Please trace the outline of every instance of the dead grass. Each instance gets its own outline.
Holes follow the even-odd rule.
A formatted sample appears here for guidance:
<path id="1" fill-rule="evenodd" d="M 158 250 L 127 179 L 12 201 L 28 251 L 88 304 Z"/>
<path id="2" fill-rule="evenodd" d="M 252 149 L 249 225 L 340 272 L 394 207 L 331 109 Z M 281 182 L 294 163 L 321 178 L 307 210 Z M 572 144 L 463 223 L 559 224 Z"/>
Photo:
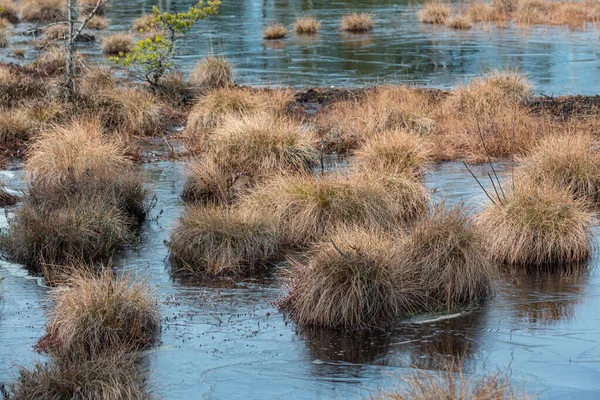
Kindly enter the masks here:
<path id="1" fill-rule="evenodd" d="M 120 352 L 115 352 L 92 360 L 81 360 L 57 361 L 49 363 L 37 363 L 31 369 L 21 368 L 15 381 L 10 385 L 9 392 L 10 399 L 17 400 L 28 400 L 33 399 L 46 400 L 69 399 L 106 400 L 143 400 L 151 398 L 147 385 L 147 377 L 140 371 L 138 355 Z"/>
<path id="2" fill-rule="evenodd" d="M 600 154 L 597 141 L 588 133 L 583 134 L 554 135 L 544 138 L 528 155 L 520 160 L 520 164 L 515 171 L 517 179 L 525 179 L 538 183 L 549 181 L 558 186 L 567 189 L 577 198 L 582 198 L 595 204 L 600 200 Z"/>
<path id="3" fill-rule="evenodd" d="M 86 25 L 87 30 L 88 29 L 95 30 L 103 30 L 107 29 L 109 25 L 107 19 L 99 15 L 94 15 L 88 22 Z"/>
<path id="4" fill-rule="evenodd" d="M 47 23 L 63 21 L 66 19 L 66 0 L 22 0 L 20 11 L 20 20 L 30 22 L 40 22 Z"/>
<path id="5" fill-rule="evenodd" d="M 52 46 L 43 51 L 40 55 L 29 67 L 35 71 L 39 75 L 51 77 L 62 75 L 66 72 L 66 58 L 64 49 L 61 47 L 56 47 Z M 75 68 L 78 72 L 79 68 L 77 64 Z M 77 63 L 77 58 L 74 62 Z"/>
<path id="6" fill-rule="evenodd" d="M 321 129 L 325 131 L 324 140 L 326 149 L 343 153 L 357 148 L 365 141 L 390 130 L 401 129 L 409 130 L 421 133 L 430 133 L 435 129 L 435 124 L 432 118 L 432 97 L 426 93 L 404 86 L 384 86 L 371 89 L 365 97 L 359 100 L 351 100 L 336 102 L 321 117 Z"/>
<path id="7" fill-rule="evenodd" d="M 426 143 L 418 134 L 399 130 L 379 134 L 380 135 L 365 142 L 355 153 L 356 164 L 361 168 L 387 174 L 405 174 L 416 177 L 420 177 L 424 171 L 429 155 L 429 151 Z"/>
<path id="8" fill-rule="evenodd" d="M 152 31 L 156 29 L 155 24 L 153 21 L 154 17 L 154 14 L 147 14 L 136 18 L 133 22 L 133 31 L 143 33 Z"/>
<path id="9" fill-rule="evenodd" d="M 473 224 L 466 210 L 461 205 L 447 210 L 442 204 L 435 207 L 428 216 L 416 222 L 406 240 L 400 245 L 399 254 L 405 270 L 415 269 L 418 275 L 417 286 L 428 293 L 426 299 L 432 308 L 452 310 L 458 305 L 478 302 L 490 296 L 492 292 L 492 280 L 497 276 L 497 267 L 488 256 L 483 234 L 479 227 Z"/>
<path id="10" fill-rule="evenodd" d="M 569 191 L 549 183 L 539 184 L 525 180 L 516 182 L 514 192 L 510 191 L 502 202 L 496 199 L 496 204 L 489 204 L 477 217 L 478 224 L 486 234 L 486 248 L 490 255 L 498 262 L 532 267 L 546 265 L 566 265 L 586 259 L 591 253 L 591 224 L 594 216 L 586 209 L 585 203 L 574 199 Z"/>
<path id="11" fill-rule="evenodd" d="M 242 206 L 255 212 L 271 215 L 281 223 L 279 227 L 284 243 L 293 245 L 304 246 L 329 234 L 341 224 L 356 224 L 362 227 L 374 229 L 396 229 L 406 223 L 412 221 L 425 212 L 428 201 L 428 195 L 421 183 L 402 175 L 391 177 L 365 173 L 354 173 L 348 176 L 335 174 L 322 176 L 306 175 L 290 175 L 276 177 L 260 186 L 244 200 Z"/>
<path id="12" fill-rule="evenodd" d="M 6 18 L 10 23 L 15 24 L 19 22 L 19 10 L 17 5 L 11 0 L 0 0 L 0 18 Z"/>
<path id="13" fill-rule="evenodd" d="M 280 255 L 279 238 L 276 227 L 276 223 L 265 214 L 261 215 L 236 208 L 227 208 L 211 206 L 191 206 L 186 211 L 179 223 L 172 232 L 170 242 L 171 259 L 178 268 L 196 273 L 205 273 L 211 276 L 231 275 L 236 276 L 245 276 L 264 269 L 268 264 Z"/>
<path id="14" fill-rule="evenodd" d="M 427 2 L 419 13 L 419 20 L 421 23 L 436 24 L 445 24 L 452 13 L 449 5 L 443 3 L 433 2 Z"/>
<path id="15" fill-rule="evenodd" d="M 5 183 L 2 181 L 0 181 L 0 205 L 1 207 L 5 207 L 14 205 L 19 201 L 19 197 L 10 193 L 6 190 Z"/>
<path id="16" fill-rule="evenodd" d="M 52 42 L 63 40 L 67 37 L 68 33 L 68 29 L 66 25 L 60 24 L 50 25 L 43 30 L 44 40 L 43 38 L 43 43 L 46 45 Z"/>
<path id="17" fill-rule="evenodd" d="M 281 39 L 285 37 L 287 35 L 288 31 L 284 26 L 280 25 L 276 22 L 266 27 L 263 31 L 263 38 L 267 40 Z"/>
<path id="18" fill-rule="evenodd" d="M 371 15 L 366 13 L 353 13 L 348 15 L 343 16 L 340 23 L 340 27 L 342 31 L 353 32 L 359 33 L 371 31 L 373 29 L 374 25 L 373 19 Z"/>
<path id="19" fill-rule="evenodd" d="M 354 227 L 345 227 L 337 230 L 330 236 L 315 244 L 305 264 L 293 259 L 290 279 L 291 293 L 278 304 L 300 325 L 304 325 L 331 328 L 362 329 L 376 328 L 389 325 L 401 316 L 411 312 L 420 302 L 419 298 L 420 292 L 412 286 L 410 272 L 401 270 L 394 248 L 396 243 L 388 233 Z"/>
<path id="20" fill-rule="evenodd" d="M 182 198 L 186 201 L 190 202 L 220 204 L 230 204 L 242 193 L 250 189 L 251 185 L 247 178 L 243 176 L 233 174 L 226 166 L 216 162 L 211 159 L 202 158 L 198 158 L 191 161 L 187 166 L 186 181 L 182 194 Z"/>
<path id="21" fill-rule="evenodd" d="M 300 35 L 313 35 L 317 33 L 320 27 L 321 23 L 315 17 L 309 16 L 304 16 L 302 17 L 298 17 L 295 22 L 295 32 Z"/>
<path id="22" fill-rule="evenodd" d="M 78 0 L 78 3 L 80 7 L 82 13 L 86 15 L 93 11 L 99 3 L 98 0 Z M 104 15 L 105 11 L 105 5 L 100 5 L 100 7 L 98 7 L 96 11 L 96 15 L 100 16 Z"/>
<path id="23" fill-rule="evenodd" d="M 42 340 L 49 352 L 57 357 L 83 360 L 96 358 L 100 355 L 112 352 L 139 350 L 146 348 L 153 344 L 160 330 L 160 323 L 157 303 L 147 283 L 129 276 L 122 276 L 115 279 L 111 268 L 105 268 L 98 274 L 82 272 L 74 274 L 68 282 L 68 289 L 54 292 L 53 297 L 55 305 L 49 316 L 46 335 Z"/>
<path id="24" fill-rule="evenodd" d="M 10 35 L 7 29 L 0 29 L 0 48 L 5 48 L 8 44 L 8 38 Z"/>
<path id="25" fill-rule="evenodd" d="M 469 17 L 468 17 L 460 15 L 451 18 L 446 21 L 446 26 L 453 29 L 462 30 L 469 30 L 473 28 L 473 26 L 472 22 Z"/>
<path id="26" fill-rule="evenodd" d="M 104 54 L 112 56 L 122 56 L 125 54 L 130 52 L 135 44 L 135 38 L 131 35 L 127 33 L 119 32 L 102 38 L 102 50 Z"/>
<path id="27" fill-rule="evenodd" d="M 190 84 L 201 87 L 212 88 L 224 88 L 232 85 L 234 81 L 234 77 L 231 65 L 225 57 L 207 56 L 206 58 L 196 65 L 190 76 Z"/>
<path id="28" fill-rule="evenodd" d="M 188 134 L 201 136 L 211 131 L 222 122 L 223 119 L 228 115 L 241 117 L 243 115 L 264 110 L 268 107 L 263 100 L 259 98 L 250 90 L 238 88 L 220 88 L 208 92 L 204 97 L 200 98 L 192 108 L 188 116 L 186 131 Z"/>
<path id="29" fill-rule="evenodd" d="M 8 18 L 0 16 L 0 31 L 12 29 L 13 27 L 13 25 Z M 9 32 L 5 32 L 6 35 Z"/>
<path id="30" fill-rule="evenodd" d="M 449 366 L 441 372 L 425 370 L 417 370 L 402 380 L 404 388 L 396 391 L 384 393 L 380 395 L 372 397 L 373 400 L 430 400 L 437 399 L 470 400 L 522 400 L 531 398 L 523 391 L 511 388 L 509 374 L 504 372 L 490 373 L 480 376 L 468 376 L 461 367 L 457 372 L 453 366 Z"/>

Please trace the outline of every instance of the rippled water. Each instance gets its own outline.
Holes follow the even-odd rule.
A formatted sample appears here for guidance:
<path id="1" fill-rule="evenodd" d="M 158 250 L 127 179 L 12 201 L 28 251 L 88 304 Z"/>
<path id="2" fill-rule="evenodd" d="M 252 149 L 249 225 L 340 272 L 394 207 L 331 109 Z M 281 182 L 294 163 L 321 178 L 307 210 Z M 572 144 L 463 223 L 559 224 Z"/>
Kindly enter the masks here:
<path id="1" fill-rule="evenodd" d="M 179 162 L 159 162 L 144 165 L 145 178 L 159 199 L 152 219 L 143 225 L 139 247 L 122 252 L 116 267 L 148 277 L 159 299 L 163 320 L 161 343 L 147 354 L 151 371 L 150 381 L 156 393 L 167 399 L 277 399 L 285 396 L 296 399 L 314 399 L 367 398 L 381 388 L 393 388 L 412 365 L 428 369 L 438 369 L 444 360 L 461 356 L 468 373 L 478 374 L 511 367 L 513 385 L 522 384 L 546 398 L 566 398 L 591 399 L 600 397 L 600 280 L 597 270 L 598 254 L 584 272 L 568 276 L 503 276 L 497 283 L 497 296 L 476 309 L 449 316 L 427 315 L 407 321 L 392 330 L 377 334 L 301 329 L 285 320 L 272 304 L 286 291 L 278 272 L 260 279 L 214 285 L 184 281 L 172 277 L 166 259 L 168 249 L 163 245 L 184 207 L 179 198 L 183 180 L 183 164 Z M 48 291 L 39 280 L 28 276 L 22 266 L 1 262 L 0 275 L 6 278 L 1 287 L 3 297 L 0 301 L 0 382 L 14 377 L 16 364 L 28 364 L 39 357 L 31 348 L 44 331 L 44 309 Z M 436 199 L 446 198 L 448 204 L 459 202 L 478 205 L 485 199 L 476 183 L 458 162 L 432 165 L 426 177 L 428 187 L 436 189 Z M 473 167 L 477 176 L 484 177 L 487 167 Z M 16 174 L 8 183 L 13 188 L 21 184 Z"/>
<path id="2" fill-rule="evenodd" d="M 598 30 L 590 24 L 585 31 L 572 31 L 564 27 L 502 28 L 479 23 L 472 31 L 461 31 L 418 23 L 416 18 L 421 2 L 382 0 L 363 1 L 293 0 L 224 0 L 219 15 L 198 23 L 186 43 L 186 47 L 177 64 L 186 74 L 206 54 L 223 54 L 234 63 L 238 82 L 253 85 L 287 85 L 296 87 L 331 86 L 353 87 L 368 84 L 399 81 L 434 87 L 448 87 L 493 69 L 508 67 L 521 70 L 535 83 L 537 91 L 548 95 L 571 94 L 596 94 L 600 85 L 600 51 Z M 165 10 L 185 10 L 191 1 L 113 0 L 109 6 L 107 14 L 111 21 L 111 31 L 129 30 L 133 19 L 149 12 L 155 3 Z M 292 29 L 295 18 L 302 14 L 312 14 L 322 21 L 321 32 L 313 37 L 298 37 L 292 32 L 284 40 L 266 41 L 262 39 L 262 29 L 272 21 L 278 21 Z M 354 11 L 365 11 L 373 14 L 376 26 L 373 32 L 365 34 L 342 33 L 338 28 L 341 15 Z M 82 45 L 82 51 L 98 62 L 108 63 L 99 53 L 100 44 Z M 19 61 L 8 57 L 10 49 L 0 50 L 0 55 L 12 61 Z M 13 40 L 24 44 L 24 38 L 17 35 Z M 35 57 L 35 51 L 29 51 L 27 60 Z"/>

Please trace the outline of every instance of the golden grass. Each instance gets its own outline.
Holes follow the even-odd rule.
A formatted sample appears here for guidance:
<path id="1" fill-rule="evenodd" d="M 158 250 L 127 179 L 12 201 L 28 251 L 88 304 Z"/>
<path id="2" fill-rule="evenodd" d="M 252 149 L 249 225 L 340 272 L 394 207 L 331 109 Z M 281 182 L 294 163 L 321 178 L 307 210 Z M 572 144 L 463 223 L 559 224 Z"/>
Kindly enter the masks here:
<path id="1" fill-rule="evenodd" d="M 281 39 L 285 37 L 286 36 L 288 32 L 287 28 L 286 28 L 276 22 L 266 27 L 263 31 L 263 38 L 267 40 Z"/>
<path id="2" fill-rule="evenodd" d="M 451 10 L 449 5 L 443 3 L 433 2 L 427 2 L 423 7 L 419 13 L 419 20 L 421 23 L 436 24 L 445 24 L 451 14 Z"/>
<path id="3" fill-rule="evenodd" d="M 577 198 L 582 198 L 594 204 L 600 199 L 600 154 L 597 141 L 589 133 L 555 135 L 544 138 L 528 155 L 520 160 L 520 164 L 515 171 L 516 179 L 524 179 L 539 183 L 546 181 L 551 182 L 557 186 L 567 189 Z"/>
<path id="4" fill-rule="evenodd" d="M 591 253 L 591 224 L 594 216 L 586 209 L 585 203 L 574 199 L 569 191 L 549 183 L 539 184 L 526 180 L 515 182 L 515 190 L 507 193 L 507 199 L 497 200 L 495 204 L 489 204 L 477 217 L 478 224 L 486 234 L 486 247 L 489 254 L 498 262 L 531 267 L 546 265 L 566 265 L 586 259 Z"/>
<path id="5" fill-rule="evenodd" d="M 5 183 L 6 182 L 0 181 L 0 206 L 3 207 L 11 206 L 15 204 L 19 201 L 19 197 L 10 193 L 6 190 Z"/>
<path id="6" fill-rule="evenodd" d="M 48 44 L 48 43 L 60 40 L 65 40 L 68 34 L 68 26 L 61 24 L 55 25 L 50 25 L 43 30 L 44 40 L 44 44 Z"/>
<path id="7" fill-rule="evenodd" d="M 401 271 L 399 260 L 394 249 L 396 243 L 390 235 L 381 231 L 346 226 L 335 231 L 325 239 L 315 244 L 305 264 L 292 260 L 292 267 L 290 279 L 291 293 L 278 304 L 299 324 L 330 328 L 367 329 L 389 325 L 403 315 L 412 312 L 414 307 L 419 308 L 421 292 L 413 286 L 410 271 Z"/>
<path id="8" fill-rule="evenodd" d="M 354 153 L 356 162 L 359 168 L 361 168 L 387 174 L 406 174 L 410 176 L 419 177 L 424 171 L 429 156 L 429 152 L 427 144 L 418 134 L 399 130 L 396 130 L 383 133 L 367 141 Z"/>
<path id="9" fill-rule="evenodd" d="M 342 152 L 358 148 L 365 141 L 389 130 L 404 129 L 422 133 L 429 133 L 434 130 L 435 124 L 432 118 L 432 103 L 431 96 L 426 93 L 404 86 L 384 86 L 371 89 L 365 97 L 359 100 L 353 100 L 341 101 L 334 104 L 322 116 L 321 121 L 322 129 L 326 132 L 324 138 L 325 146 L 330 150 Z"/>
<path id="10" fill-rule="evenodd" d="M 83 14 L 87 15 L 87 14 L 91 13 L 95 8 L 96 10 L 95 15 L 99 16 L 104 15 L 105 11 L 105 2 L 97 0 L 78 0 L 78 4 Z M 99 7 L 96 9 L 97 4 L 100 3 Z"/>
<path id="11" fill-rule="evenodd" d="M 281 223 L 279 227 L 283 241 L 287 244 L 304 246 L 329 234 L 340 224 L 353 224 L 372 229 L 394 229 L 421 216 L 425 212 L 428 201 L 428 195 L 421 183 L 402 175 L 390 177 L 362 172 L 344 176 L 336 174 L 322 176 L 308 175 L 294 175 L 278 176 L 257 187 L 255 191 L 243 200 L 242 207 L 255 212 L 271 215 Z"/>
<path id="12" fill-rule="evenodd" d="M 140 371 L 138 355 L 121 352 L 114 352 L 92 360 L 72 360 L 64 361 L 60 360 L 50 363 L 36 363 L 31 369 L 21 368 L 15 381 L 9 386 L 9 394 L 11 399 L 17 400 L 38 399 L 42 400 L 65 399 L 110 400 L 124 399 L 131 400 L 144 400 L 152 397 L 147 387 L 147 377 Z"/>
<path id="13" fill-rule="evenodd" d="M 31 120 L 24 108 L 15 108 L 11 109 L 0 109 L 0 145 L 6 147 L 18 147 L 26 142 L 38 132 L 39 126 L 37 126 L 36 121 Z"/>
<path id="14" fill-rule="evenodd" d="M 45 76 L 56 76 L 66 74 L 66 57 L 64 49 L 61 47 L 55 47 L 53 46 L 43 51 L 40 55 L 30 66 L 37 74 Z M 79 65 L 75 65 L 75 69 L 79 71 Z M 74 62 L 77 63 L 77 57 Z"/>
<path id="15" fill-rule="evenodd" d="M 416 222 L 412 227 L 406 240 L 402 242 L 398 250 L 405 270 L 415 269 L 419 275 L 416 286 L 427 292 L 427 302 L 435 309 L 444 308 L 450 310 L 461 304 L 467 304 L 481 301 L 492 294 L 492 280 L 497 276 L 497 267 L 488 256 L 483 233 L 472 221 L 464 207 L 458 206 L 447 210 L 443 204 L 435 207 L 428 216 Z"/>
<path id="16" fill-rule="evenodd" d="M 473 26 L 472 22 L 469 17 L 460 15 L 451 18 L 446 20 L 446 26 L 453 29 L 460 30 L 468 30 L 473 28 Z"/>
<path id="17" fill-rule="evenodd" d="M 196 65 L 190 76 L 190 84 L 197 86 L 209 88 L 221 88 L 231 86 L 234 81 L 234 77 L 231 65 L 225 57 L 208 56 Z"/>
<path id="18" fill-rule="evenodd" d="M 154 14 L 147 14 L 136 18 L 133 22 L 133 31 L 143 33 L 152 31 L 156 29 L 155 23 L 153 22 Z"/>
<path id="19" fill-rule="evenodd" d="M 511 388 L 509 374 L 504 372 L 490 373 L 480 376 L 468 376 L 461 367 L 457 372 L 453 366 L 448 366 L 440 372 L 427 370 L 417 370 L 403 379 L 403 389 L 384 393 L 372 397 L 372 400 L 428 400 L 439 399 L 472 400 L 523 400 L 531 398 L 523 391 Z"/>
<path id="20" fill-rule="evenodd" d="M 162 107 L 160 103 L 156 97 L 142 89 L 112 87 L 114 88 L 108 88 L 96 94 L 96 107 L 101 119 L 107 127 L 116 131 L 126 136 L 139 136 L 162 135 L 166 129 L 166 123 L 165 119 L 161 113 Z"/>
<path id="21" fill-rule="evenodd" d="M 88 29 L 95 30 L 103 30 L 107 29 L 109 25 L 107 19 L 103 17 L 98 15 L 94 15 L 88 22 L 86 25 L 87 30 Z"/>
<path id="22" fill-rule="evenodd" d="M 518 4 L 514 18 L 514 21 L 518 24 L 524 25 L 543 24 L 548 17 L 548 13 L 550 9 L 548 1 L 538 0 L 521 0 Z"/>
<path id="23" fill-rule="evenodd" d="M 366 13 L 353 13 L 348 15 L 343 16 L 340 22 L 340 27 L 342 31 L 353 32 L 359 33 L 371 31 L 373 29 L 374 25 L 373 19 L 371 15 Z"/>
<path id="24" fill-rule="evenodd" d="M 7 46 L 8 42 L 8 37 L 10 36 L 9 32 L 5 29 L 0 29 L 0 48 L 4 48 Z"/>
<path id="25" fill-rule="evenodd" d="M 211 159 L 201 158 L 193 159 L 187 166 L 186 181 L 182 194 L 182 198 L 186 201 L 202 203 L 223 204 L 228 204 L 233 202 L 240 194 L 247 190 L 252 186 L 246 177 L 232 173 L 230 169 L 226 166 Z"/>
<path id="26" fill-rule="evenodd" d="M 30 22 L 42 22 L 46 23 L 62 21 L 66 19 L 66 14 L 67 12 L 65 0 L 24 0 L 21 2 L 20 15 L 20 20 Z"/>
<path id="27" fill-rule="evenodd" d="M 4 17 L 0 17 L 0 31 L 8 30 L 13 28 L 13 25 L 8 18 Z M 7 33 L 9 32 L 5 32 L 5 36 Z"/>
<path id="28" fill-rule="evenodd" d="M 69 357 L 82 360 L 113 352 L 144 349 L 153 344 L 160 330 L 160 323 L 157 303 L 147 283 L 129 276 L 122 276 L 115 279 L 111 268 L 104 268 L 98 275 L 88 272 L 75 273 L 68 282 L 69 288 L 52 293 L 55 306 L 50 312 L 46 335 L 42 340 L 50 353 L 58 357 Z"/>
<path id="29" fill-rule="evenodd" d="M 265 268 L 269 262 L 280 255 L 279 240 L 275 222 L 266 215 L 262 215 L 235 208 L 227 208 L 211 206 L 190 206 L 186 211 L 178 224 L 172 232 L 169 245 L 171 253 L 171 260 L 178 268 L 198 273 L 202 272 L 212 276 L 234 275 L 233 276 L 247 275 Z"/>
<path id="30" fill-rule="evenodd" d="M 298 17 L 295 22 L 295 32 L 300 35 L 312 35 L 317 33 L 320 27 L 321 23 L 315 17 L 309 16 L 304 16 L 302 17 Z"/>
<path id="31" fill-rule="evenodd" d="M 135 38 L 131 35 L 127 33 L 119 32 L 102 38 L 102 50 L 104 54 L 114 56 L 121 56 L 125 54 L 130 52 L 135 44 Z"/>
<path id="32" fill-rule="evenodd" d="M 19 10 L 17 5 L 11 0 L 0 0 L 0 17 L 9 21 L 10 23 L 15 24 L 19 22 Z"/>
<path id="33" fill-rule="evenodd" d="M 219 88 L 211 91 L 197 101 L 190 111 L 187 122 L 186 131 L 190 134 L 206 134 L 215 128 L 228 115 L 236 116 L 240 117 L 245 114 L 265 110 L 267 106 L 263 100 L 259 98 L 250 90 L 238 88 Z"/>

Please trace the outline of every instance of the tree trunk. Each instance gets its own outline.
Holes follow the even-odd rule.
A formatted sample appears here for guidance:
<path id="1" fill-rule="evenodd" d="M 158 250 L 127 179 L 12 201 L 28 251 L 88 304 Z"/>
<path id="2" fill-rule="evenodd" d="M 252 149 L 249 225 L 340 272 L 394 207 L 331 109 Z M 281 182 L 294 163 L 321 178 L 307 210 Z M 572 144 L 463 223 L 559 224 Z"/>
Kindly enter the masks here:
<path id="1" fill-rule="evenodd" d="M 68 0 L 68 26 L 69 30 L 68 37 L 65 47 L 66 59 L 66 68 L 63 91 L 63 96 L 67 102 L 72 102 L 74 95 L 74 86 L 73 82 L 74 68 L 73 62 L 74 58 L 76 39 L 75 35 L 76 7 L 73 3 L 75 0 Z"/>

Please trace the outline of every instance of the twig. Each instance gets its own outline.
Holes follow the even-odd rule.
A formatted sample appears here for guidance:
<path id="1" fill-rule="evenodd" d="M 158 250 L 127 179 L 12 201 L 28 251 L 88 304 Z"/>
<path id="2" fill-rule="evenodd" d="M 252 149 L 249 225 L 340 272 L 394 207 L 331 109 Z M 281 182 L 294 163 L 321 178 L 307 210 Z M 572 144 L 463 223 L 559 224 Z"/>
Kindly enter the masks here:
<path id="1" fill-rule="evenodd" d="M 483 186 L 479 180 L 469 168 L 465 162 L 463 160 L 463 164 L 468 171 L 471 175 L 476 181 L 480 187 L 484 192 L 488 198 L 493 204 L 497 206 L 497 204 L 492 198 L 487 191 Z"/>

